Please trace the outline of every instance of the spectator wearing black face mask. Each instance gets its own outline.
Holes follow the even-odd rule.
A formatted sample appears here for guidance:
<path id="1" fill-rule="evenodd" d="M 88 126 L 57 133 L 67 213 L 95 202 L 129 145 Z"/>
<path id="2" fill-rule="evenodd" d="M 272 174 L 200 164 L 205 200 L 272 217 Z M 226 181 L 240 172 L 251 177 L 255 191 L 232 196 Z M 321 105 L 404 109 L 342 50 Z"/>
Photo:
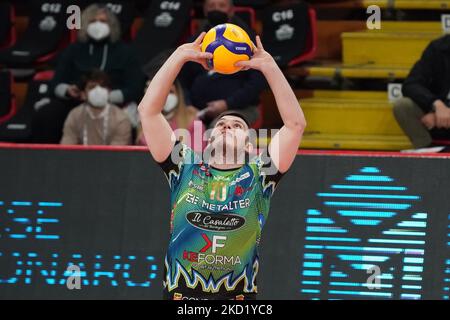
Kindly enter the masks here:
<path id="1" fill-rule="evenodd" d="M 107 74 L 111 82 L 111 90 L 108 97 L 108 102 L 121 107 L 127 106 L 141 99 L 145 83 L 145 76 L 141 69 L 138 59 L 129 45 L 125 44 L 121 39 L 120 24 L 116 16 L 105 5 L 92 4 L 83 11 L 81 19 L 81 28 L 78 32 L 77 42 L 70 45 L 61 53 L 52 83 L 52 88 L 54 96 L 51 102 L 36 112 L 33 122 L 33 140 L 37 143 L 59 143 L 65 119 L 71 110 L 82 103 L 82 79 L 95 69 L 99 69 Z"/>
<path id="2" fill-rule="evenodd" d="M 224 75 L 206 71 L 199 64 L 189 63 L 184 66 L 180 75 L 180 79 L 185 90 L 186 105 L 194 108 L 200 111 L 201 118 L 207 126 L 220 114 L 227 110 L 238 110 L 245 114 L 248 119 L 253 123 L 258 119 L 258 115 L 259 94 L 266 88 L 267 84 L 264 78 L 260 72 L 254 70 L 242 71 L 232 75 Z M 204 24 L 199 28 L 199 33 L 192 38 L 193 41 L 201 31 L 207 31 L 218 24 L 231 23 L 238 25 L 246 31 L 255 43 L 255 33 L 243 20 L 234 15 L 234 8 L 232 0 L 205 0 L 204 5 L 204 13 L 206 20 Z"/>

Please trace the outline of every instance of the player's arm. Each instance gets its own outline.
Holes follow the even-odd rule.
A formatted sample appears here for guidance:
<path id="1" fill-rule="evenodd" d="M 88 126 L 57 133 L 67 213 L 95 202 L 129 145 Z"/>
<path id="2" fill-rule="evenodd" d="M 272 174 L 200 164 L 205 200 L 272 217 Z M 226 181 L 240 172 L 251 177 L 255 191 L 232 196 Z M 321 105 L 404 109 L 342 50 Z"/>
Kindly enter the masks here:
<path id="1" fill-rule="evenodd" d="M 255 69 L 261 71 L 267 80 L 272 91 L 275 97 L 278 109 L 284 124 L 280 131 L 273 137 L 269 146 L 269 153 L 274 164 L 282 174 L 290 168 L 295 158 L 302 136 L 306 126 L 306 121 L 298 100 L 287 80 L 271 55 L 265 51 L 258 35 L 257 40 L 257 46 L 254 55 L 250 61 L 243 61 L 236 63 L 236 66 L 240 66 L 246 69 Z"/>
<path id="2" fill-rule="evenodd" d="M 202 53 L 200 48 L 205 33 L 203 33 L 192 43 L 188 43 L 178 47 L 172 55 L 168 59 L 153 78 L 143 98 L 138 107 L 144 134 L 148 147 L 154 159 L 158 162 L 162 162 L 166 160 L 170 154 L 175 144 L 175 136 L 169 124 L 162 114 L 162 110 L 165 103 L 171 87 L 184 64 L 189 61 L 200 63 L 207 69 L 206 59 L 211 59 L 213 54 L 207 53 Z"/>

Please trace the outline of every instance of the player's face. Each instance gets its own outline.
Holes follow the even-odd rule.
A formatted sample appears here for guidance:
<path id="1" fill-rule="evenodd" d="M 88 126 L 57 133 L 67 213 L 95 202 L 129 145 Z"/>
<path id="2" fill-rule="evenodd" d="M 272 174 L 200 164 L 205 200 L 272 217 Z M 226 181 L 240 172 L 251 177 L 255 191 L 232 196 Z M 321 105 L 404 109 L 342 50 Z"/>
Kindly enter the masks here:
<path id="1" fill-rule="evenodd" d="M 235 152 L 239 153 L 247 151 L 248 153 L 250 147 L 248 141 L 248 137 L 249 129 L 246 123 L 239 117 L 234 116 L 230 115 L 231 116 L 225 116 L 218 120 L 211 134 L 210 143 L 214 149 L 221 148 L 227 151 L 229 150 Z"/>
<path id="2" fill-rule="evenodd" d="M 220 11 L 226 13 L 229 17 L 230 15 L 231 17 L 233 8 L 232 4 L 230 0 L 205 0 L 204 8 L 205 14 L 211 11 Z"/>

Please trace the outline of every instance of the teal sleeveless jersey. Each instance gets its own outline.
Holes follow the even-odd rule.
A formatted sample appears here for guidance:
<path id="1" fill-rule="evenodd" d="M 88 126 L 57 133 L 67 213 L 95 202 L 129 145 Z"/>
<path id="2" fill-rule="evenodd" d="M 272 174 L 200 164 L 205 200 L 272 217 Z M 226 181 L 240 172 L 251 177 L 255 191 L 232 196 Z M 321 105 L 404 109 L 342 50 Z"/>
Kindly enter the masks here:
<path id="1" fill-rule="evenodd" d="M 230 297 L 250 295 L 257 292 L 256 279 L 259 266 L 258 255 L 258 247 L 263 227 L 268 215 L 270 200 L 282 175 L 276 169 L 274 174 L 267 174 L 270 164 L 270 156 L 265 162 L 261 155 L 255 157 L 240 168 L 231 170 L 218 170 L 200 161 L 198 155 L 186 145 L 177 142 L 174 149 L 178 148 L 179 161 L 174 161 L 171 156 L 164 162 L 159 164 L 168 179 L 171 192 L 170 240 L 165 261 L 165 291 L 173 298 L 196 295 Z"/>

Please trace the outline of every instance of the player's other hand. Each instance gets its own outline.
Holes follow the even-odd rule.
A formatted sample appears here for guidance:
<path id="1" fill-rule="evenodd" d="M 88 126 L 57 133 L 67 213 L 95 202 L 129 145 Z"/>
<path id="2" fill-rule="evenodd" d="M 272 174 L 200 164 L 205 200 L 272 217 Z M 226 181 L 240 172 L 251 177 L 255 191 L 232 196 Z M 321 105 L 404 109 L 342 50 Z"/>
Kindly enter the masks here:
<path id="1" fill-rule="evenodd" d="M 77 86 L 78 85 L 70 85 L 67 89 L 66 96 L 67 96 L 73 99 L 80 99 L 81 91 Z"/>
<path id="2" fill-rule="evenodd" d="M 437 128 L 449 129 L 450 127 L 450 108 L 440 100 L 438 100 L 433 104 L 435 105 L 436 125 Z"/>
<path id="3" fill-rule="evenodd" d="M 206 33 L 202 32 L 194 42 L 184 44 L 177 48 L 175 54 L 181 59 L 183 63 L 190 62 L 195 62 L 200 64 L 207 70 L 209 70 L 207 63 L 207 60 L 213 58 L 213 55 L 211 53 L 203 52 L 201 51 L 201 47 L 203 39 Z"/>
<path id="4" fill-rule="evenodd" d="M 435 113 L 431 112 L 421 118 L 421 121 L 425 127 L 429 130 L 433 129 L 436 125 L 436 117 Z"/>
<path id="5" fill-rule="evenodd" d="M 246 70 L 253 69 L 258 70 L 262 72 L 271 67 L 276 66 L 276 63 L 272 56 L 265 50 L 262 44 L 261 40 L 258 35 L 256 38 L 256 48 L 254 48 L 254 52 L 253 56 L 250 60 L 246 61 L 240 61 L 234 64 L 237 67 L 242 67 L 242 70 Z"/>

